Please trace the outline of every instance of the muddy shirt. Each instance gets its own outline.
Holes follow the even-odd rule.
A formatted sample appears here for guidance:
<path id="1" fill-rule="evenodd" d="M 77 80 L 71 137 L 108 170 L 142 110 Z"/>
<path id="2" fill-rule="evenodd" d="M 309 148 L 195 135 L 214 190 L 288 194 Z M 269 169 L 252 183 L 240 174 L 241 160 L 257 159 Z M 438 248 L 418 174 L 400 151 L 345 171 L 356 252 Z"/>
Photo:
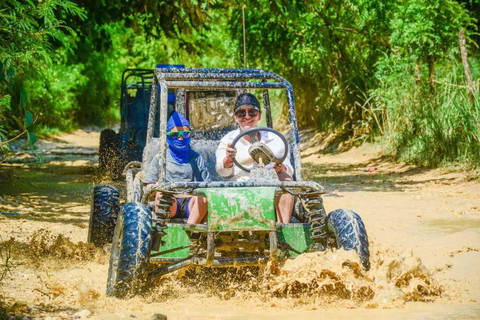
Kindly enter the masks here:
<path id="1" fill-rule="evenodd" d="M 246 172 L 239 168 L 234 163 L 233 167 L 227 168 L 223 167 L 223 160 L 226 156 L 226 150 L 228 143 L 232 143 L 235 138 L 240 134 L 240 129 L 236 129 L 225 135 L 221 140 L 216 152 L 216 171 L 220 176 L 227 177 L 231 180 L 236 181 L 248 181 L 250 177 L 248 172 Z M 236 143 L 235 147 L 237 151 L 236 156 L 236 160 L 243 166 L 248 169 L 252 169 L 254 164 L 253 158 L 249 155 L 248 150 L 252 144 L 243 138 Z M 273 133 L 265 131 L 260 131 L 261 136 L 260 140 L 267 144 L 277 158 L 282 157 L 284 150 L 284 144 L 280 137 Z M 287 156 L 283 163 L 287 169 L 287 173 L 292 177 L 294 171 L 290 161 L 290 155 L 287 151 Z M 270 164 L 265 167 L 270 168 L 274 164 Z"/>
<path id="2" fill-rule="evenodd" d="M 179 163 L 175 161 L 167 149 L 167 155 L 166 162 L 167 160 L 166 181 L 169 182 L 191 182 L 210 181 L 210 177 L 203 158 L 196 152 L 190 149 L 189 156 L 189 162 L 185 163 Z M 144 183 L 149 184 L 155 183 L 158 181 L 159 173 L 159 153 L 151 161 L 146 174 L 146 178 Z"/>

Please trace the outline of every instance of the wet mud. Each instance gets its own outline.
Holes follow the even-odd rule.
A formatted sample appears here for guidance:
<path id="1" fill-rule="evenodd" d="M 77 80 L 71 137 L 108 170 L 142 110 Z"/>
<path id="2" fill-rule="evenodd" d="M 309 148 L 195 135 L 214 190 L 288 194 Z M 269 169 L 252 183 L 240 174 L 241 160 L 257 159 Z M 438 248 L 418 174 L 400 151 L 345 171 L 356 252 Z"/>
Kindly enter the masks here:
<path id="1" fill-rule="evenodd" d="M 11 239 L 0 244 L 3 251 L 10 251 L 13 262 L 12 269 L 3 284 L 8 301 L 13 302 L 17 315 L 26 314 L 37 317 L 48 313 L 54 317 L 76 317 L 77 312 L 86 309 L 90 318 L 104 308 L 109 312 L 110 306 L 120 306 L 123 313 L 134 312 L 143 306 L 168 305 L 198 297 L 214 300 L 216 304 L 226 303 L 245 307 L 249 304 L 260 310 L 274 308 L 278 310 L 317 310 L 323 308 L 401 308 L 410 301 L 431 302 L 445 294 L 443 288 L 418 257 L 410 251 L 399 253 L 378 252 L 370 270 L 366 272 L 359 264 L 355 252 L 334 251 L 307 253 L 278 266 L 269 265 L 264 268 L 236 268 L 214 269 L 190 268 L 167 276 L 153 283 L 138 296 L 131 298 L 127 304 L 122 304 L 122 300 L 108 297 L 104 294 L 108 256 L 108 251 L 83 242 L 75 243 L 62 235 L 54 235 L 47 230 L 41 229 L 33 234 L 32 238 L 25 243 Z M 20 284 L 19 280 L 27 281 L 29 284 Z M 24 298 L 13 301 L 12 296 Z M 87 276 L 89 271 L 97 273 Z M 18 289 L 27 290 L 21 293 Z"/>
<path id="2" fill-rule="evenodd" d="M 1 306 L 11 315 L 56 319 L 112 319 L 127 318 L 154 319 L 155 314 L 164 314 L 170 319 L 305 319 L 328 317 L 340 319 L 397 317 L 406 318 L 445 318 L 474 319 L 480 317 L 480 274 L 477 267 L 480 263 L 480 184 L 467 173 L 425 170 L 392 163 L 378 157 L 375 148 L 352 150 L 344 154 L 319 156 L 306 150 L 305 173 L 309 178 L 326 186 L 328 191 L 323 199 L 328 211 L 341 207 L 354 209 L 364 218 L 371 245 L 371 268 L 367 273 L 359 264 L 357 255 L 351 251 L 330 251 L 304 254 L 279 266 L 270 265 L 264 268 L 189 269 L 176 272 L 156 281 L 141 294 L 124 300 L 108 297 L 105 293 L 109 254 L 108 247 L 96 248 L 86 243 L 92 188 L 99 178 L 94 175 L 96 156 L 80 152 L 65 155 L 42 164 L 20 162 L 0 165 L 0 249 L 2 261 L 0 288 Z M 91 136 L 80 133 L 81 139 L 90 142 Z M 376 171 L 363 171 L 374 166 Z"/>

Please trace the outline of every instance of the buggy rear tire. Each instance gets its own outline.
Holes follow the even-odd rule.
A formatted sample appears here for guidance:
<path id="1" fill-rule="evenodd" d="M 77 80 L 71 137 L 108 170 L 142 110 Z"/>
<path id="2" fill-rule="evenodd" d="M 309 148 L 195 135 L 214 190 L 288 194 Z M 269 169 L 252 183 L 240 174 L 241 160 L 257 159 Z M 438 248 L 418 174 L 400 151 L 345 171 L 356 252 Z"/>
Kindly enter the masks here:
<path id="1" fill-rule="evenodd" d="M 101 175 L 116 179 L 123 168 L 119 167 L 121 165 L 119 149 L 118 147 L 119 145 L 118 135 L 112 129 L 106 129 L 101 131 L 100 137 L 99 154 L 99 170 Z"/>
<path id="2" fill-rule="evenodd" d="M 368 238 L 365 226 L 360 216 L 351 210 L 338 209 L 328 214 L 328 230 L 332 233 L 333 231 L 335 241 L 334 246 L 338 248 L 342 248 L 347 251 L 350 250 L 355 250 L 359 256 L 362 266 L 368 271 L 370 268 L 369 256 L 370 258 Z"/>
<path id="3" fill-rule="evenodd" d="M 135 293 L 145 283 L 149 261 L 152 224 L 152 213 L 145 205 L 137 202 L 131 202 L 124 205 L 118 218 L 112 247 L 110 261 L 107 284 L 107 295 L 122 298 Z"/>
<path id="4" fill-rule="evenodd" d="M 120 208 L 119 201 L 120 193 L 118 189 L 110 185 L 94 186 L 93 196 L 93 200 L 90 218 L 88 237 L 87 241 L 94 244 L 97 247 L 101 247 L 112 242 L 116 221 Z"/>

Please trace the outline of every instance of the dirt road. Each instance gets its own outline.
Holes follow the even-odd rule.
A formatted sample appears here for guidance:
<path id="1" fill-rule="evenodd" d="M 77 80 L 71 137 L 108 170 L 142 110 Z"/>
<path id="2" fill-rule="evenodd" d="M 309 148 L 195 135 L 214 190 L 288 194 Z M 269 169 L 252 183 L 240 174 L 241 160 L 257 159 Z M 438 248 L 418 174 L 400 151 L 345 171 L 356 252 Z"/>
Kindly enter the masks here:
<path id="1" fill-rule="evenodd" d="M 29 155 L 18 155 L 16 163 L 0 165 L 0 235 L 4 241 L 1 248 L 10 250 L 13 267 L 0 284 L 0 295 L 13 312 L 40 318 L 61 319 L 78 318 L 112 319 L 125 318 L 153 319 L 154 314 L 165 314 L 170 319 L 305 319 L 324 317 L 340 319 L 384 318 L 388 317 L 413 319 L 436 318 L 480 319 L 480 184 L 471 173 L 424 169 L 390 162 L 381 156 L 375 147 L 369 146 L 335 155 L 318 155 L 315 148 L 304 149 L 305 176 L 324 185 L 328 191 L 324 198 L 326 209 L 349 208 L 361 214 L 367 227 L 371 248 L 372 271 L 365 272 L 355 267 L 355 262 L 347 266 L 342 262 L 356 259 L 350 253 L 332 252 L 308 254 L 286 265 L 277 273 L 255 278 L 248 273 L 238 273 L 207 275 L 192 273 L 193 278 L 174 275 L 155 285 L 145 296 L 124 300 L 107 297 L 105 291 L 109 252 L 86 245 L 92 186 L 99 180 L 94 176 L 98 133 L 79 132 L 42 145 L 44 164 L 30 163 Z"/>

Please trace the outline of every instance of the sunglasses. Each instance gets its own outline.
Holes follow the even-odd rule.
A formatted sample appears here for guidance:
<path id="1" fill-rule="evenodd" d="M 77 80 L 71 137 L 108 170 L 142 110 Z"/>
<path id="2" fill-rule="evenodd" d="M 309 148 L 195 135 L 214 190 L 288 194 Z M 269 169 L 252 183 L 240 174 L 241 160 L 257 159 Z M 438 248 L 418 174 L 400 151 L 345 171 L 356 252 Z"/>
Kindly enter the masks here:
<path id="1" fill-rule="evenodd" d="M 177 140 L 175 139 L 184 138 L 189 138 L 191 135 L 191 131 L 177 131 L 173 132 L 167 132 L 167 135 L 171 138 Z"/>
<path id="2" fill-rule="evenodd" d="M 247 110 L 243 109 L 240 109 L 235 112 L 235 116 L 239 118 L 243 118 L 246 116 Z M 248 113 L 250 117 L 255 117 L 259 114 L 259 110 L 253 108 L 249 108 L 251 109 L 248 109 Z"/>

